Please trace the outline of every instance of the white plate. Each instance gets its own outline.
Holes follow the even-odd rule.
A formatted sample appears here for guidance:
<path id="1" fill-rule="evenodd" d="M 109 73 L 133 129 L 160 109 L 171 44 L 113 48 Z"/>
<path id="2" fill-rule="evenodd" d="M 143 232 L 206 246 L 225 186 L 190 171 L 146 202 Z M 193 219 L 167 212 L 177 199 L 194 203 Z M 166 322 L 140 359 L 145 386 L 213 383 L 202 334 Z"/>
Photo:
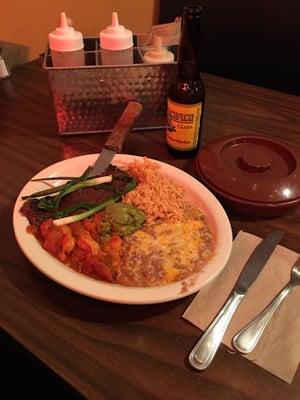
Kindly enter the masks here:
<path id="1" fill-rule="evenodd" d="M 51 279 L 64 286 L 79 293 L 98 299 L 116 303 L 133 304 L 151 304 L 165 302 L 181 298 L 196 292 L 213 279 L 222 271 L 230 255 L 232 244 L 232 235 L 230 223 L 224 210 L 218 201 L 208 189 L 190 175 L 168 164 L 157 161 L 161 167 L 161 173 L 171 178 L 185 187 L 187 198 L 202 209 L 207 215 L 209 224 L 216 236 L 216 245 L 214 254 L 201 271 L 188 281 L 187 290 L 183 291 L 182 281 L 160 287 L 146 288 L 126 287 L 95 280 L 74 271 L 57 260 L 41 247 L 33 235 L 26 233 L 28 222 L 26 218 L 20 214 L 20 208 L 23 203 L 21 197 L 45 188 L 45 184 L 40 182 L 28 182 L 21 191 L 15 204 L 13 216 L 13 225 L 16 238 L 19 245 L 25 255 L 37 269 Z M 68 159 L 49 166 L 37 174 L 34 178 L 62 176 L 78 176 L 90 165 L 94 163 L 98 155 L 92 154 Z M 114 157 L 113 165 L 127 163 L 135 159 L 142 159 L 135 156 L 121 154 Z M 61 180 L 55 183 L 60 184 Z"/>

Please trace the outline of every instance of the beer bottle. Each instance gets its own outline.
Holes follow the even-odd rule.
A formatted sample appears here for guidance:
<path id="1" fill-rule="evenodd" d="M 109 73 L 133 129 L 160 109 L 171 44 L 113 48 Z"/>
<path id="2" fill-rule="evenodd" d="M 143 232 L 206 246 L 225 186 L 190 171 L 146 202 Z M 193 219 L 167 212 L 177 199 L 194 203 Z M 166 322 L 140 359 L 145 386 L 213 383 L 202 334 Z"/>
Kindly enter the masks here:
<path id="1" fill-rule="evenodd" d="M 168 94 L 167 119 L 168 117 L 167 140 L 168 148 L 171 154 L 177 157 L 191 157 L 197 153 L 199 147 L 201 126 L 205 96 L 205 88 L 200 76 L 200 61 L 201 29 L 202 7 L 194 5 L 184 6 L 182 20 L 180 41 L 178 51 L 178 67 L 176 80 L 171 86 Z"/>

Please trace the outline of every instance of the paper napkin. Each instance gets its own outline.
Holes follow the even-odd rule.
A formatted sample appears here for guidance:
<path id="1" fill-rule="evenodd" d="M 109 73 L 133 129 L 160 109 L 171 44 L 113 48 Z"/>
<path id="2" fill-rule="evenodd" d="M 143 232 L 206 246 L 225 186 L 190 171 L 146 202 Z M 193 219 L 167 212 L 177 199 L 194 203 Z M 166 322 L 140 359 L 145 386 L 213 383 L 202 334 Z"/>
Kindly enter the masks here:
<path id="1" fill-rule="evenodd" d="M 299 365 L 300 355 L 300 286 L 294 288 L 282 304 L 276 315 L 271 320 L 255 349 L 251 353 L 242 356 L 285 381 L 291 383 Z M 234 241 L 231 256 L 222 273 L 212 282 L 201 290 L 182 316 L 203 331 L 208 327 L 226 301 L 246 261 L 256 246 L 262 239 L 246 232 L 240 231 Z M 282 246 L 278 245 L 257 279 L 251 286 L 236 312 L 223 339 L 223 343 L 229 348 L 233 349 L 231 342 L 234 335 L 264 309 L 289 280 L 291 268 L 300 255 Z"/>

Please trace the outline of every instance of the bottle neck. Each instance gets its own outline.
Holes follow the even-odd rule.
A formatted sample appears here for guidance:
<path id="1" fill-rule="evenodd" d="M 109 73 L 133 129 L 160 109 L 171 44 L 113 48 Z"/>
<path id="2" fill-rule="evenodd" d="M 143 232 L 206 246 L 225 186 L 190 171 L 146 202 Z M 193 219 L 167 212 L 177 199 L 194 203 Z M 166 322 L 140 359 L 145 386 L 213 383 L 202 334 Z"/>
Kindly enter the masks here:
<path id="1" fill-rule="evenodd" d="M 179 80 L 187 80 L 200 79 L 200 64 L 201 42 L 201 18 L 187 18 L 183 19 L 181 35 L 178 53 L 178 70 L 177 74 Z"/>

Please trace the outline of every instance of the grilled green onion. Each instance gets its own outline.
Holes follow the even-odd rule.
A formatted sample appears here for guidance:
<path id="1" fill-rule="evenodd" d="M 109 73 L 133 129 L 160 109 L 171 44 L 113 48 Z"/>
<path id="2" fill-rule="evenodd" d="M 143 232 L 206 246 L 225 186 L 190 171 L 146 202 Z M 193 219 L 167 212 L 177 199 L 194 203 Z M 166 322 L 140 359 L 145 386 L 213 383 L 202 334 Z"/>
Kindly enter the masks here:
<path id="1" fill-rule="evenodd" d="M 118 196 L 110 199 L 102 203 L 97 205 L 90 209 L 81 213 L 73 215 L 64 218 L 54 219 L 52 223 L 56 226 L 60 226 L 65 225 L 76 222 L 91 216 L 104 209 L 109 205 L 116 202 L 116 201 L 120 200 L 120 196 Z"/>
<path id="2" fill-rule="evenodd" d="M 73 190 L 73 191 L 83 187 L 94 186 L 104 183 L 107 183 L 112 181 L 112 176 L 110 175 L 108 176 L 95 178 L 91 178 L 83 181 L 79 180 L 76 181 L 78 185 L 77 187 L 78 188 Z M 34 198 L 41 197 L 51 194 L 57 193 L 61 191 L 61 190 L 65 188 L 66 184 L 64 184 L 52 188 L 32 193 L 32 194 L 26 196 L 22 196 L 22 199 L 25 200 L 30 198 Z M 69 182 L 73 182 L 75 181 L 71 181 Z M 67 193 L 71 193 L 70 191 Z"/>

